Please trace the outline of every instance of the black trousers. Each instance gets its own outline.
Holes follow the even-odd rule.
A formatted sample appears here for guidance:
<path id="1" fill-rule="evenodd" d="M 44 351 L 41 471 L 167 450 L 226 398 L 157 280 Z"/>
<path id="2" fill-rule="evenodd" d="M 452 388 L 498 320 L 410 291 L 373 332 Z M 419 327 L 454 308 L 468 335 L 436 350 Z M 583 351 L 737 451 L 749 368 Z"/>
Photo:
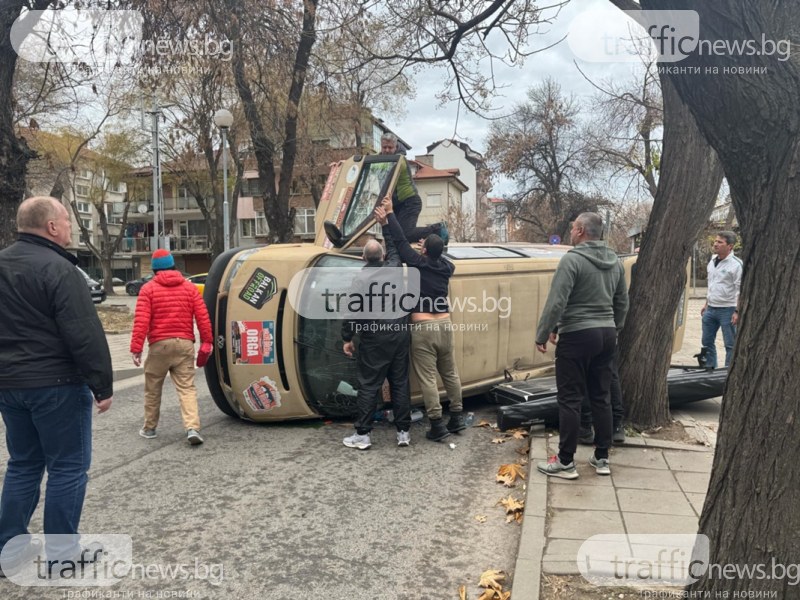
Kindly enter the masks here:
<path id="1" fill-rule="evenodd" d="M 615 351 L 611 366 L 610 400 L 612 413 L 613 429 L 615 429 L 622 424 L 625 416 L 625 411 L 618 370 L 618 351 Z M 581 410 L 581 428 L 586 429 L 591 428 L 593 423 L 591 404 L 588 394 L 585 394 Z"/>
<path id="2" fill-rule="evenodd" d="M 564 465 L 572 461 L 577 447 L 580 425 L 580 413 L 584 395 L 589 394 L 595 431 L 596 457 L 607 458 L 612 439 L 612 417 L 610 401 L 611 364 L 616 346 L 616 329 L 612 328 L 593 328 L 561 334 L 556 347 L 556 374 L 560 440 L 559 449 L 559 459 Z"/>
<path id="3" fill-rule="evenodd" d="M 411 243 L 415 243 L 433 233 L 439 234 L 439 225 L 430 225 L 422 227 L 417 227 L 417 223 L 422 207 L 422 203 L 421 199 L 418 195 L 414 195 L 400 203 L 395 203 L 393 206 L 394 213 L 406 236 L 406 239 Z"/>
<path id="4" fill-rule="evenodd" d="M 357 373 L 358 391 L 357 396 L 358 416 L 354 424 L 359 435 L 363 435 L 371 431 L 375 413 L 380 397 L 379 393 L 385 379 L 388 379 L 391 395 L 394 423 L 398 431 L 408 431 L 411 423 L 410 408 L 409 367 L 410 332 L 405 330 L 397 332 L 392 331 L 364 332 L 359 335 L 359 344 L 357 354 Z M 381 326 L 382 322 L 377 322 L 377 327 Z"/>

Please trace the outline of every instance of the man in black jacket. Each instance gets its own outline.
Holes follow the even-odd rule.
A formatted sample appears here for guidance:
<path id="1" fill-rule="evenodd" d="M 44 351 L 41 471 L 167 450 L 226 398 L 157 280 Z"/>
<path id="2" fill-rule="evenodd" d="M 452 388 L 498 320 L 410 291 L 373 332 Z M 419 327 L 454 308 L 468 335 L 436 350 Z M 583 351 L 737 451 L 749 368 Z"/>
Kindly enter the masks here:
<path id="1" fill-rule="evenodd" d="M 408 376 L 409 364 L 409 334 L 406 316 L 368 320 L 349 313 L 343 321 L 342 336 L 344 341 L 343 350 L 347 356 L 353 356 L 355 349 L 353 339 L 358 334 L 359 342 L 357 361 L 358 393 L 357 397 L 358 415 L 355 424 L 356 432 L 343 440 L 344 446 L 365 450 L 371 446 L 370 434 L 378 398 L 384 379 L 388 379 L 394 416 L 398 446 L 410 446 L 410 397 Z M 399 260 L 393 256 L 384 263 L 383 247 L 375 240 L 369 240 L 363 249 L 363 256 L 366 264 L 353 281 L 351 295 L 358 295 L 364 303 L 371 284 L 380 289 L 380 283 L 396 278 L 388 269 L 399 267 Z M 387 240 L 391 254 L 393 248 Z"/>
<path id="2" fill-rule="evenodd" d="M 453 326 L 450 319 L 448 293 L 450 279 L 455 269 L 454 265 L 442 257 L 444 242 L 439 235 L 431 234 L 425 238 L 421 253 L 415 252 L 411 247 L 394 213 L 391 199 L 387 197 L 374 212 L 377 222 L 386 224 L 402 261 L 411 267 L 418 269 L 420 278 L 419 302 L 411 314 L 412 331 L 411 336 L 411 364 L 412 370 L 419 383 L 431 427 L 425 436 L 432 441 L 440 441 L 451 435 L 467 428 L 463 415 L 462 390 L 455 360 Z M 450 401 L 450 418 L 446 426 L 443 420 L 436 375 L 441 378 Z"/>
<path id="3" fill-rule="evenodd" d="M 82 557 L 78 531 L 90 466 L 92 405 L 101 413 L 110 408 L 113 392 L 113 374 L 108 344 L 83 276 L 76 268 L 77 259 L 63 249 L 71 242 L 71 220 L 67 209 L 55 198 L 35 197 L 24 200 L 17 212 L 18 241 L 0 252 L 0 407 L 5 426 L 9 459 L 0 499 L 0 546 L 3 550 L 2 569 L 8 571 L 38 551 L 37 545 L 29 541 L 28 526 L 39 499 L 39 491 L 45 468 L 48 474 L 44 513 L 44 529 L 48 561 L 71 560 Z"/>

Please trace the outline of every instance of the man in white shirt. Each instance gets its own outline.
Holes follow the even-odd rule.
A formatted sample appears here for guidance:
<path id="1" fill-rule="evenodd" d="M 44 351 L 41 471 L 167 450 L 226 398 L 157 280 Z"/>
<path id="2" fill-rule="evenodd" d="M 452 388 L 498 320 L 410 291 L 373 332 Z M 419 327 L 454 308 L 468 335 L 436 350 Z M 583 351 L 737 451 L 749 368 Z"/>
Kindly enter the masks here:
<path id="1" fill-rule="evenodd" d="M 732 252 L 737 239 L 735 232 L 723 231 L 717 235 L 713 245 L 715 254 L 708 265 L 708 290 L 706 303 L 701 311 L 702 321 L 702 345 L 706 353 L 706 367 L 717 368 L 717 355 L 715 341 L 717 332 L 721 327 L 726 351 L 725 367 L 729 366 L 732 358 L 738 320 L 738 300 L 742 275 L 742 261 Z"/>

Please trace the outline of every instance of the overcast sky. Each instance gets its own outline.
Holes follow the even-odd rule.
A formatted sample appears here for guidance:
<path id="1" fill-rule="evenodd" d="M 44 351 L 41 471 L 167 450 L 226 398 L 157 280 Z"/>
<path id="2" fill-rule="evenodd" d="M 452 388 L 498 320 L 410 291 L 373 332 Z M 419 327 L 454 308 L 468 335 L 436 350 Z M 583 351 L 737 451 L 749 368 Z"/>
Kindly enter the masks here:
<path id="1" fill-rule="evenodd" d="M 575 66 L 575 60 L 588 77 L 598 82 L 604 79 L 629 77 L 636 68 L 634 63 L 587 62 L 579 59 L 570 46 L 569 38 L 558 45 L 528 57 L 522 67 L 516 68 L 501 67 L 497 72 L 498 83 L 503 87 L 493 99 L 493 107 L 497 110 L 496 115 L 508 114 L 514 105 L 524 101 L 527 90 L 549 76 L 561 85 L 563 91 L 587 99 L 596 91 L 583 77 Z M 470 144 L 472 148 L 485 155 L 490 122 L 466 111 L 463 106 L 459 112 L 456 102 L 437 109 L 436 92 L 441 89 L 444 73 L 435 69 L 430 69 L 416 77 L 417 96 L 408 104 L 406 116 L 400 119 L 389 117 L 385 119 L 387 125 L 412 146 L 409 155 L 425 154 L 427 145 L 441 139 L 456 136 Z M 604 29 L 619 32 L 620 28 L 628 29 L 629 20 L 607 0 L 572 0 L 558 15 L 551 25 L 543 24 L 540 29 L 546 34 L 530 38 L 533 47 L 542 48 L 554 43 L 566 35 L 573 34 L 573 46 L 579 31 L 577 17 L 585 22 L 589 14 L 592 21 L 601 23 Z M 502 186 L 496 185 L 493 193 L 502 193 Z"/>

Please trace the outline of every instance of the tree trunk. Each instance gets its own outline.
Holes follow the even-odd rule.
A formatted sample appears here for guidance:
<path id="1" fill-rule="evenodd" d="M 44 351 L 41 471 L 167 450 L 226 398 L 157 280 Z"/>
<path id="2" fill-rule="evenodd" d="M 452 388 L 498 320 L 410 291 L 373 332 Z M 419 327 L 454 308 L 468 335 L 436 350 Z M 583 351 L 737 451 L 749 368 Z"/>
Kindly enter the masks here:
<path id="1" fill-rule="evenodd" d="M 723 174 L 719 160 L 698 129 L 694 119 L 668 79 L 661 77 L 664 107 L 664 135 L 662 169 L 652 210 L 637 262 L 630 292 L 630 310 L 619 340 L 620 354 L 619 371 L 629 422 L 639 430 L 668 424 L 669 414 L 666 378 L 672 350 L 676 312 L 686 284 L 686 265 L 697 237 L 713 209 Z"/>
<path id="2" fill-rule="evenodd" d="M 0 249 L 14 243 L 16 236 L 16 211 L 24 196 L 27 163 L 37 155 L 27 147 L 26 141 L 16 138 L 13 121 L 13 96 L 12 87 L 17 59 L 17 54 L 11 44 L 10 37 L 11 26 L 19 15 L 24 2 L 19 0 L 12 2 L 4 2 L 0 10 Z"/>
<path id="3" fill-rule="evenodd" d="M 695 72 L 673 71 L 668 75 L 694 115 L 701 131 L 717 152 L 727 175 L 742 235 L 744 274 L 739 304 L 741 316 L 737 342 L 721 410 L 719 432 L 711 479 L 700 523 L 700 532 L 710 537 L 710 564 L 747 566 L 764 565 L 770 578 L 703 576 L 691 589 L 716 598 L 734 592 L 786 599 L 800 598 L 800 587 L 788 577 L 779 577 L 780 565 L 796 567 L 800 553 L 800 512 L 797 506 L 797 491 L 800 487 L 798 414 L 800 410 L 800 358 L 796 350 L 800 333 L 800 254 L 796 251 L 797 225 L 800 221 L 800 178 L 796 177 L 800 158 L 800 111 L 796 110 L 800 91 L 800 73 L 795 59 L 777 60 L 776 55 L 691 55 L 678 64 Z M 713 44 L 717 40 L 795 40 L 800 29 L 800 2 L 793 0 L 779 3 L 738 0 L 693 1 L 681 0 L 643 0 L 643 7 L 657 9 L 693 9 L 699 13 L 700 38 Z"/>

